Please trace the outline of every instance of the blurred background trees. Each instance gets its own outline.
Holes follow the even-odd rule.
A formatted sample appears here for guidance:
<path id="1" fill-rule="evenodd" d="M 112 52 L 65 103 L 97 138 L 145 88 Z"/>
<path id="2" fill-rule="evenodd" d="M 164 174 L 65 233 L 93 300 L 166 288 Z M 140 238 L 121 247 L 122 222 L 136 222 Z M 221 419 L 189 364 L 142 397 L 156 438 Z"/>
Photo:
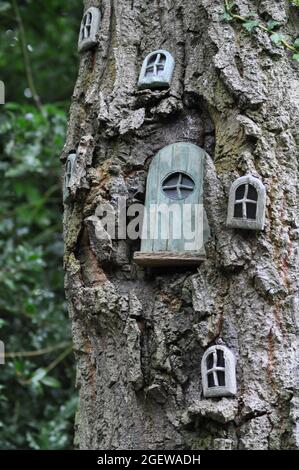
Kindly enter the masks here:
<path id="1" fill-rule="evenodd" d="M 74 385 L 74 368 L 71 344 L 71 336 L 64 295 L 62 257 L 63 253 L 61 183 L 59 155 L 64 142 L 68 108 L 77 72 L 77 39 L 82 10 L 82 4 L 76 0 L 38 2 L 34 0 L 0 1 L 0 78 L 6 85 L 6 106 L 0 106 L 0 175 L 1 181 L 0 210 L 0 339 L 5 343 L 6 363 L 0 366 L 0 449 L 70 449 L 73 444 L 73 424 L 76 407 L 76 395 Z M 33 99 L 34 89 L 39 96 L 38 103 Z"/>

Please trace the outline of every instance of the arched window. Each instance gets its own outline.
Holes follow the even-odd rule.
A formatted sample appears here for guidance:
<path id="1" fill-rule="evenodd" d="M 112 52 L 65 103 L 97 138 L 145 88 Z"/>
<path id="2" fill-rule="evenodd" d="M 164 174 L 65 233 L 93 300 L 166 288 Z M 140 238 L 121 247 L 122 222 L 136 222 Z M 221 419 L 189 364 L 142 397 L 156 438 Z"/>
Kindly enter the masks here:
<path id="1" fill-rule="evenodd" d="M 139 78 L 138 85 L 140 89 L 148 88 L 152 88 L 169 87 L 171 83 L 173 73 L 174 65 L 174 59 L 170 53 L 164 50 L 158 50 L 149 54 L 145 59 L 142 66 Z"/>
<path id="2" fill-rule="evenodd" d="M 230 191 L 228 208 L 227 225 L 230 227 L 258 230 L 264 229 L 265 217 L 266 192 L 264 186 L 259 179 L 250 175 L 246 175 L 237 179 L 232 185 Z"/>
<path id="3" fill-rule="evenodd" d="M 203 390 L 204 397 L 234 396 L 236 392 L 235 356 L 225 345 L 213 345 L 204 354 L 202 360 L 201 367 Z"/>
<path id="4" fill-rule="evenodd" d="M 82 20 L 81 25 L 78 43 L 78 49 L 80 52 L 88 49 L 95 46 L 97 43 L 96 36 L 100 26 L 101 17 L 99 8 L 91 7 L 85 13 Z"/>
<path id="5" fill-rule="evenodd" d="M 69 200 L 70 196 L 69 186 L 70 187 L 72 177 L 74 172 L 76 159 L 76 155 L 77 154 L 73 153 L 68 156 L 65 166 L 64 180 L 63 193 L 63 200 L 66 204 Z"/>
<path id="6" fill-rule="evenodd" d="M 82 40 L 86 39 L 90 37 L 92 21 L 92 16 L 91 12 L 87 12 L 83 19 L 83 25 L 81 33 L 81 38 Z"/>

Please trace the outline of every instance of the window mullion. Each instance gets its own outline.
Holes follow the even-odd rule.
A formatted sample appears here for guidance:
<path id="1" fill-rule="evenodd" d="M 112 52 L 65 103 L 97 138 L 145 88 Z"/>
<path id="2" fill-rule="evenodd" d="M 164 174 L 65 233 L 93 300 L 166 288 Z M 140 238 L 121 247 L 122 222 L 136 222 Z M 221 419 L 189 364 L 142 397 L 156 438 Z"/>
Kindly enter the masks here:
<path id="1" fill-rule="evenodd" d="M 160 54 L 158 54 L 155 61 L 154 66 L 154 75 L 157 75 L 158 73 L 158 66 L 160 58 Z"/>
<path id="2" fill-rule="evenodd" d="M 217 352 L 215 349 L 213 352 L 213 368 L 214 370 L 217 366 Z"/>
<path id="3" fill-rule="evenodd" d="M 218 358 L 217 351 L 216 349 L 213 353 L 213 374 L 215 386 L 219 386 L 219 384 L 217 372 L 217 368 Z"/>
<path id="4" fill-rule="evenodd" d="M 217 373 L 214 369 L 213 371 L 213 375 L 214 381 L 215 386 L 219 386 L 218 378 Z"/>
<path id="5" fill-rule="evenodd" d="M 247 212 L 246 201 L 244 198 L 242 201 L 242 217 L 246 219 L 247 217 Z"/>

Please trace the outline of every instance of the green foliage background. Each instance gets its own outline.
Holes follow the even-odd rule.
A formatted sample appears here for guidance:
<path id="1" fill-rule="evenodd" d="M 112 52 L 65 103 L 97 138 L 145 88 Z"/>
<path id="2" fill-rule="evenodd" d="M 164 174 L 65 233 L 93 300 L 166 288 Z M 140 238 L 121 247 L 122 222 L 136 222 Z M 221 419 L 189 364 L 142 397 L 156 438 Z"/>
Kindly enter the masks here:
<path id="1" fill-rule="evenodd" d="M 77 48 L 77 35 L 82 12 L 82 0 L 46 0 L 14 0 L 0 2 L 0 78 L 6 85 L 6 105 L 0 105 L 0 176 L 1 182 L 0 205 L 0 339 L 5 343 L 6 363 L 0 366 L 0 449 L 70 449 L 73 445 L 73 425 L 76 406 L 76 396 L 74 384 L 74 364 L 71 349 L 71 335 L 63 289 L 62 252 L 63 254 L 61 186 L 59 155 L 64 142 L 69 101 L 76 77 L 78 63 Z M 20 25 L 17 21 L 14 1 L 19 9 L 26 36 L 26 45 L 34 80 L 42 105 L 42 110 L 38 110 L 30 98 L 29 88 L 21 46 Z"/>

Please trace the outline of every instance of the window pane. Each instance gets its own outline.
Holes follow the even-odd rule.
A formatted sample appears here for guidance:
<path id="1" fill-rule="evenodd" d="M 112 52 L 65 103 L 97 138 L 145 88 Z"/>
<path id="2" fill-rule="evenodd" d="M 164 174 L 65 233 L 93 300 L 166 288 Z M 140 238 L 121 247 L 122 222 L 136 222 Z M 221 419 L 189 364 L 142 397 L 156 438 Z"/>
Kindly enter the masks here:
<path id="1" fill-rule="evenodd" d="M 237 218 L 241 218 L 243 217 L 242 208 L 242 203 L 238 203 L 234 205 L 234 217 Z"/>
<path id="2" fill-rule="evenodd" d="M 178 181 L 178 175 L 179 174 L 175 173 L 166 178 L 163 183 L 163 186 L 168 186 L 177 185 Z"/>
<path id="3" fill-rule="evenodd" d="M 148 60 L 147 65 L 149 65 L 154 64 L 157 58 L 157 54 L 155 54 Z"/>
<path id="4" fill-rule="evenodd" d="M 238 186 L 235 193 L 235 200 L 239 200 L 244 198 L 245 194 L 245 190 L 246 186 L 245 184 Z"/>
<path id="5" fill-rule="evenodd" d="M 207 366 L 207 370 L 209 370 L 213 368 L 213 353 L 210 353 L 207 358 L 206 361 Z"/>
<path id="6" fill-rule="evenodd" d="M 180 189 L 181 193 L 181 197 L 183 198 L 187 198 L 188 197 L 192 194 L 193 190 L 191 187 L 190 190 L 186 189 Z"/>
<path id="7" fill-rule="evenodd" d="M 69 159 L 67 162 L 67 164 L 66 168 L 65 173 L 70 176 L 71 174 L 71 163 Z"/>
<path id="8" fill-rule="evenodd" d="M 86 22 L 87 25 L 91 25 L 92 21 L 92 14 L 90 11 L 87 15 Z"/>
<path id="9" fill-rule="evenodd" d="M 225 372 L 223 371 L 217 371 L 218 385 L 221 386 L 225 386 Z"/>
<path id="10" fill-rule="evenodd" d="M 258 198 L 257 191 L 254 186 L 253 186 L 249 184 L 248 187 L 248 192 L 247 199 L 254 200 L 252 201 L 257 201 Z"/>
<path id="11" fill-rule="evenodd" d="M 175 189 L 166 189 L 163 191 L 166 196 L 172 199 L 178 199 L 178 193 L 177 188 L 173 188 Z"/>
<path id="12" fill-rule="evenodd" d="M 164 71 L 164 65 L 158 65 L 157 68 L 157 75 L 162 75 Z"/>
<path id="13" fill-rule="evenodd" d="M 147 68 L 146 71 L 145 76 L 148 77 L 152 77 L 154 74 L 154 70 L 153 66 L 151 66 Z"/>
<path id="14" fill-rule="evenodd" d="M 163 54 L 161 54 L 160 57 L 159 64 L 163 65 L 163 69 L 166 62 L 166 56 Z"/>
<path id="15" fill-rule="evenodd" d="M 223 350 L 217 349 L 217 366 L 220 367 L 225 367 L 224 353 Z"/>
<path id="16" fill-rule="evenodd" d="M 256 215 L 257 205 L 254 201 L 254 203 L 251 203 L 247 202 L 246 205 L 246 210 L 247 218 L 250 219 L 256 219 Z"/>
<path id="17" fill-rule="evenodd" d="M 194 185 L 194 183 L 188 176 L 184 175 L 183 175 L 181 184 L 188 186 L 193 189 Z"/>
<path id="18" fill-rule="evenodd" d="M 211 373 L 210 372 L 207 376 L 208 380 L 208 387 L 213 387 L 215 386 L 213 374 Z"/>

